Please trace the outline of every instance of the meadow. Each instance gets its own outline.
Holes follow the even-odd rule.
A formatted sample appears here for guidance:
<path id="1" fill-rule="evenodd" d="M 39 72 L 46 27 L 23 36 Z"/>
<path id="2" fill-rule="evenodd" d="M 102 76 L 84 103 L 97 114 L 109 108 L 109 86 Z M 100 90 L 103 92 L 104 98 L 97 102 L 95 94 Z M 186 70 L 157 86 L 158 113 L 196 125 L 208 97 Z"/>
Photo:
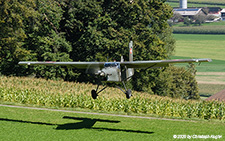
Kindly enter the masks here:
<path id="1" fill-rule="evenodd" d="M 199 91 L 200 95 L 207 95 L 209 96 L 214 94 L 224 89 L 225 89 L 225 58 L 224 54 L 225 50 L 224 43 L 225 45 L 225 35 L 215 35 L 193 34 L 174 34 L 174 38 L 176 39 L 176 50 L 174 54 L 173 59 L 181 58 L 185 59 L 190 58 L 211 58 L 213 62 L 199 64 L 201 65 L 196 64 L 197 74 L 196 78 L 199 83 Z"/>
<path id="2" fill-rule="evenodd" d="M 225 6 L 225 1 L 223 0 L 212 0 L 214 1 L 210 0 L 188 0 L 188 2 L 193 3 L 210 3 L 215 4 L 213 3 L 220 4 L 224 4 Z M 179 0 L 168 0 L 168 2 L 172 1 L 173 2 L 179 2 Z"/>
<path id="3" fill-rule="evenodd" d="M 174 135 L 189 135 L 194 137 L 194 135 L 213 135 L 219 139 L 223 139 L 225 136 L 224 132 L 225 128 L 224 123 L 219 122 L 201 121 L 185 121 L 167 120 L 140 118 L 128 117 L 124 117 L 105 115 L 99 115 L 64 112 L 44 110 L 2 107 L 0 105 L 0 124 L 1 129 L 0 138 L 5 141 L 10 140 L 70 140 L 152 140 L 156 141 L 169 140 L 174 140 Z"/>
<path id="4" fill-rule="evenodd" d="M 225 1 L 221 0 L 212 0 L 214 1 L 208 0 L 188 0 L 188 7 L 216 7 L 220 6 L 221 7 L 225 7 Z M 179 7 L 179 0 L 167 0 L 168 3 L 173 7 Z"/>
<path id="5" fill-rule="evenodd" d="M 203 63 L 199 66 L 197 66 L 198 73 L 199 72 L 224 72 L 225 68 L 224 64 L 225 62 L 225 58 L 224 54 L 225 50 L 224 46 L 225 42 L 225 35 L 211 35 L 191 34 L 174 34 L 174 38 L 176 39 L 176 46 L 174 56 L 171 58 L 210 58 L 214 61 L 213 62 L 207 63 Z"/>

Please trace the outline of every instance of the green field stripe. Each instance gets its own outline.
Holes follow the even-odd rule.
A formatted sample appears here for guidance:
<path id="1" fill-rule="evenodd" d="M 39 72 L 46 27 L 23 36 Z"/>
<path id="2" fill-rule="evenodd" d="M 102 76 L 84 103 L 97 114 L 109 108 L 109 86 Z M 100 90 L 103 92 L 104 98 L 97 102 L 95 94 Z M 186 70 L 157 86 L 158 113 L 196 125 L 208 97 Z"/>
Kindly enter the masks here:
<path id="1" fill-rule="evenodd" d="M 187 121 L 183 122 L 177 121 L 160 120 L 156 119 L 145 119 L 131 118 L 110 116 L 100 115 L 91 115 L 75 113 L 68 113 L 53 111 L 48 111 L 29 109 L 2 107 L 0 107 L 0 124 L 2 129 L 0 134 L 1 140 L 30 140 L 34 141 L 43 140 L 96 140 L 100 141 L 107 140 L 155 140 L 174 140 L 174 135 L 214 135 L 220 137 L 220 139 L 224 139 L 225 137 L 224 131 L 225 127 L 223 122 L 209 121 L 199 121 L 193 122 Z"/>
<path id="2" fill-rule="evenodd" d="M 200 63 L 195 63 L 197 71 L 200 72 L 225 72 L 225 62 L 224 60 L 220 60 L 212 59 L 212 62 L 203 63 L 199 64 Z M 193 57 L 189 58 L 191 57 L 175 56 L 170 57 L 173 59 L 190 59 Z M 176 66 L 185 67 L 188 65 L 186 64 L 176 64 Z"/>

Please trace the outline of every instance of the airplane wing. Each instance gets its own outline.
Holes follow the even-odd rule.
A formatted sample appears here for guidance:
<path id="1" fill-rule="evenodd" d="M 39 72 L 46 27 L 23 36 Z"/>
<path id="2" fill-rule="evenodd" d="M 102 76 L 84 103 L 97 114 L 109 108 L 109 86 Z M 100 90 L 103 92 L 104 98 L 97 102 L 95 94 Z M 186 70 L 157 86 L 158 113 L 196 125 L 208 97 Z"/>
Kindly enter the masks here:
<path id="1" fill-rule="evenodd" d="M 126 66 L 128 68 L 155 68 L 166 67 L 170 65 L 168 64 L 181 63 L 186 63 L 203 62 L 210 62 L 213 60 L 209 59 L 177 59 L 173 60 L 161 60 L 143 61 L 136 61 L 124 62 L 120 62 L 121 67 L 122 66 Z M 97 68 L 102 69 L 104 66 L 105 62 L 50 62 L 52 61 L 46 62 L 31 62 L 27 61 L 29 62 L 19 62 L 19 65 L 40 65 L 53 66 L 57 65 L 58 66 L 63 66 L 80 69 L 95 69 Z"/>
<path id="2" fill-rule="evenodd" d="M 210 62 L 213 60 L 209 59 L 176 59 L 174 60 L 161 60 L 145 61 L 139 61 L 125 62 L 121 62 L 120 66 L 126 66 L 128 68 L 155 68 L 166 67 L 170 65 L 168 64 L 183 63 L 187 63 L 202 62 Z"/>
<path id="3" fill-rule="evenodd" d="M 27 61 L 23 62 L 24 61 L 20 62 L 19 61 L 19 65 L 39 65 L 54 66 L 64 66 L 73 68 L 82 69 L 93 69 L 100 68 L 100 69 L 104 67 L 104 63 L 106 62 L 54 62 L 50 61 L 44 62 L 28 62 L 30 61 L 26 62 Z"/>

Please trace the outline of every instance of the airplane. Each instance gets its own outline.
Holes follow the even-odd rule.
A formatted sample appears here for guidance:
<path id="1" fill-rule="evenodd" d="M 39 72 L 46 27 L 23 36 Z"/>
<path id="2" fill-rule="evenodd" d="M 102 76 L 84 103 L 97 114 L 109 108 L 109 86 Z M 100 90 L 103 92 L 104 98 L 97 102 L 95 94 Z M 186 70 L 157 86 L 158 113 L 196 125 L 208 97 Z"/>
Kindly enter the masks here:
<path id="1" fill-rule="evenodd" d="M 86 73 L 95 74 L 98 78 L 100 81 L 100 83 L 98 83 L 97 88 L 92 90 L 91 93 L 92 98 L 95 99 L 98 97 L 98 94 L 108 87 L 106 86 L 100 90 L 98 90 L 100 85 L 102 81 L 111 82 L 122 82 L 123 86 L 124 86 L 124 90 L 118 86 L 116 87 L 119 88 L 125 95 L 126 93 L 126 98 L 129 99 L 132 95 L 131 89 L 127 89 L 125 85 L 125 81 L 128 81 L 134 74 L 134 69 L 142 69 L 155 68 L 159 68 L 168 67 L 170 63 L 171 64 L 180 63 L 191 63 L 198 62 L 196 63 L 207 62 L 211 62 L 212 60 L 208 58 L 202 59 L 186 59 L 164 60 L 159 60 L 137 61 L 133 61 L 133 41 L 130 41 L 129 46 L 129 61 L 124 61 L 123 57 L 121 55 L 121 61 L 119 62 L 113 61 L 115 62 L 61 62 L 56 62 L 48 61 L 44 62 L 36 61 L 38 62 L 26 61 L 21 61 L 17 64 L 22 65 L 36 65 L 57 66 L 63 66 L 75 68 L 80 69 L 86 69 Z"/>

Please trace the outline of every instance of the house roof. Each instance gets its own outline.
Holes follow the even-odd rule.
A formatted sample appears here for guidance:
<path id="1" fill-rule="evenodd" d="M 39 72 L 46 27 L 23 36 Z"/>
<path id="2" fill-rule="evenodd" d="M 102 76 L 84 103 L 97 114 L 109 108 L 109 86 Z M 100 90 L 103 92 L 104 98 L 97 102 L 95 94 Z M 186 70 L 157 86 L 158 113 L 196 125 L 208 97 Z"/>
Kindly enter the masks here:
<path id="1" fill-rule="evenodd" d="M 203 8 L 189 8 L 185 9 L 174 9 L 174 13 L 178 13 L 182 15 L 183 16 L 193 16 L 199 13 L 202 9 Z"/>
<path id="2" fill-rule="evenodd" d="M 221 13 L 225 13 L 225 9 L 222 9 Z"/>
<path id="3" fill-rule="evenodd" d="M 225 103 L 225 89 L 213 95 L 206 99 L 206 101 L 216 100 L 220 101 L 224 101 Z"/>

